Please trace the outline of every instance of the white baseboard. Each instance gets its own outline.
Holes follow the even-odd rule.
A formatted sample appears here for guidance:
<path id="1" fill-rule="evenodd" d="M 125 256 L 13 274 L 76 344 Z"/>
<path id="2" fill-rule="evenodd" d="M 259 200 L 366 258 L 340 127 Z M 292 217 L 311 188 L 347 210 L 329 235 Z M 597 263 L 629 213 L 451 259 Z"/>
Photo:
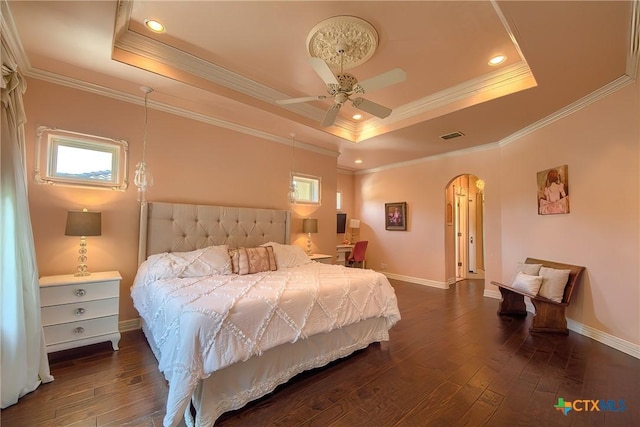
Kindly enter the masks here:
<path id="1" fill-rule="evenodd" d="M 497 290 L 490 290 L 485 288 L 484 291 L 483 296 L 495 299 L 501 299 L 501 295 L 499 291 Z"/>
<path id="2" fill-rule="evenodd" d="M 603 344 L 627 354 L 640 360 L 640 345 L 637 345 L 607 333 L 568 318 L 567 319 L 567 328 L 572 331 L 579 334 L 590 338 Z M 501 295 L 499 291 L 495 290 L 489 290 L 485 289 L 483 295 L 483 296 L 496 299 L 501 299 Z M 525 303 L 527 311 L 531 313 L 535 313 L 535 309 L 528 298 L 525 298 Z"/>
<path id="3" fill-rule="evenodd" d="M 414 277 L 401 275 L 393 273 L 385 272 L 380 271 L 388 278 L 408 282 L 441 289 L 449 289 L 450 285 L 449 283 L 442 282 L 425 279 Z"/>
<path id="4" fill-rule="evenodd" d="M 572 331 L 592 339 L 629 355 L 638 359 L 640 359 L 640 345 L 634 344 L 620 338 L 614 336 L 607 333 L 568 318 L 567 319 L 567 328 Z"/>
<path id="5" fill-rule="evenodd" d="M 118 328 L 120 332 L 122 332 L 140 329 L 141 327 L 141 322 L 140 318 L 136 318 L 134 319 L 126 320 L 118 322 Z"/>

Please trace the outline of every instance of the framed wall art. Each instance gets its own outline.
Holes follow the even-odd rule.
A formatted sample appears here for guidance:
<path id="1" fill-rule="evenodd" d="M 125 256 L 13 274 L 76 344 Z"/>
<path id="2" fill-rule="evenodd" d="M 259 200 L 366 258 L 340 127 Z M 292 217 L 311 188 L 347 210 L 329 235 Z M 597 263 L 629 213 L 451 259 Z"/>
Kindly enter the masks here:
<path id="1" fill-rule="evenodd" d="M 537 182 L 538 192 L 537 190 L 538 212 L 539 215 L 560 214 L 566 214 L 570 212 L 569 195 L 568 165 L 564 165 L 538 172 L 537 173 Z"/>
<path id="2" fill-rule="evenodd" d="M 386 230 L 399 230 L 404 231 L 407 229 L 406 214 L 407 205 L 406 202 L 398 202 L 394 203 L 385 203 L 385 226 Z"/>

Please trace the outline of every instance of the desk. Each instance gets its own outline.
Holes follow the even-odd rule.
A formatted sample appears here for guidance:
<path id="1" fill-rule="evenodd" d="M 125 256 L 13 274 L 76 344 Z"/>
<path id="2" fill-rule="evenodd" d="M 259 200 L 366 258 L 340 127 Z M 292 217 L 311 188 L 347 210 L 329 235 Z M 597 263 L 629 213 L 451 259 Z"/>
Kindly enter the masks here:
<path id="1" fill-rule="evenodd" d="M 332 262 L 332 257 L 331 255 L 321 254 L 313 253 L 315 254 L 309 255 L 310 259 L 314 261 L 327 264 L 331 264 Z"/>
<path id="2" fill-rule="evenodd" d="M 336 262 L 337 264 L 346 265 L 346 261 L 353 248 L 356 245 L 348 244 L 344 244 L 340 245 L 336 245 Z"/>

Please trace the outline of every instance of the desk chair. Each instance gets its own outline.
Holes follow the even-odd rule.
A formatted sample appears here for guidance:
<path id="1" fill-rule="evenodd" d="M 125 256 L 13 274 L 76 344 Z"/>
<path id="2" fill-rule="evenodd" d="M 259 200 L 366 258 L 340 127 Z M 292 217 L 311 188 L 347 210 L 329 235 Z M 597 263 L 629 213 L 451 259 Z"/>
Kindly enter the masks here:
<path id="1" fill-rule="evenodd" d="M 368 241 L 359 241 L 355 243 L 353 250 L 346 261 L 346 267 L 354 267 L 355 263 L 359 263 L 361 268 L 365 268 L 365 255 L 368 243 Z"/>

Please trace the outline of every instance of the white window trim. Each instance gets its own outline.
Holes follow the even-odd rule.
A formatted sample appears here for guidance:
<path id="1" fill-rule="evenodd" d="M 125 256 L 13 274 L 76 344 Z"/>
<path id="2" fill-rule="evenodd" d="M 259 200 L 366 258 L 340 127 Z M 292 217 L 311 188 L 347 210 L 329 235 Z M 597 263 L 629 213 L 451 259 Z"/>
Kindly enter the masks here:
<path id="1" fill-rule="evenodd" d="M 293 172 L 291 174 L 291 181 L 295 182 L 296 177 L 305 180 L 311 180 L 317 182 L 317 201 L 305 200 L 299 200 L 296 196 L 296 204 L 303 205 L 309 205 L 320 206 L 321 204 L 322 185 L 322 181 L 321 177 L 299 173 Z"/>
<path id="2" fill-rule="evenodd" d="M 36 139 L 35 180 L 38 184 L 57 185 L 86 188 L 102 189 L 122 191 L 126 190 L 128 186 L 128 171 L 129 167 L 128 150 L 128 143 L 124 141 L 96 136 L 44 126 L 37 127 Z M 90 149 L 112 153 L 113 157 L 112 170 L 112 179 L 108 181 L 91 180 L 69 177 L 64 177 L 57 175 L 55 168 L 57 149 L 61 145 L 66 146 Z"/>

